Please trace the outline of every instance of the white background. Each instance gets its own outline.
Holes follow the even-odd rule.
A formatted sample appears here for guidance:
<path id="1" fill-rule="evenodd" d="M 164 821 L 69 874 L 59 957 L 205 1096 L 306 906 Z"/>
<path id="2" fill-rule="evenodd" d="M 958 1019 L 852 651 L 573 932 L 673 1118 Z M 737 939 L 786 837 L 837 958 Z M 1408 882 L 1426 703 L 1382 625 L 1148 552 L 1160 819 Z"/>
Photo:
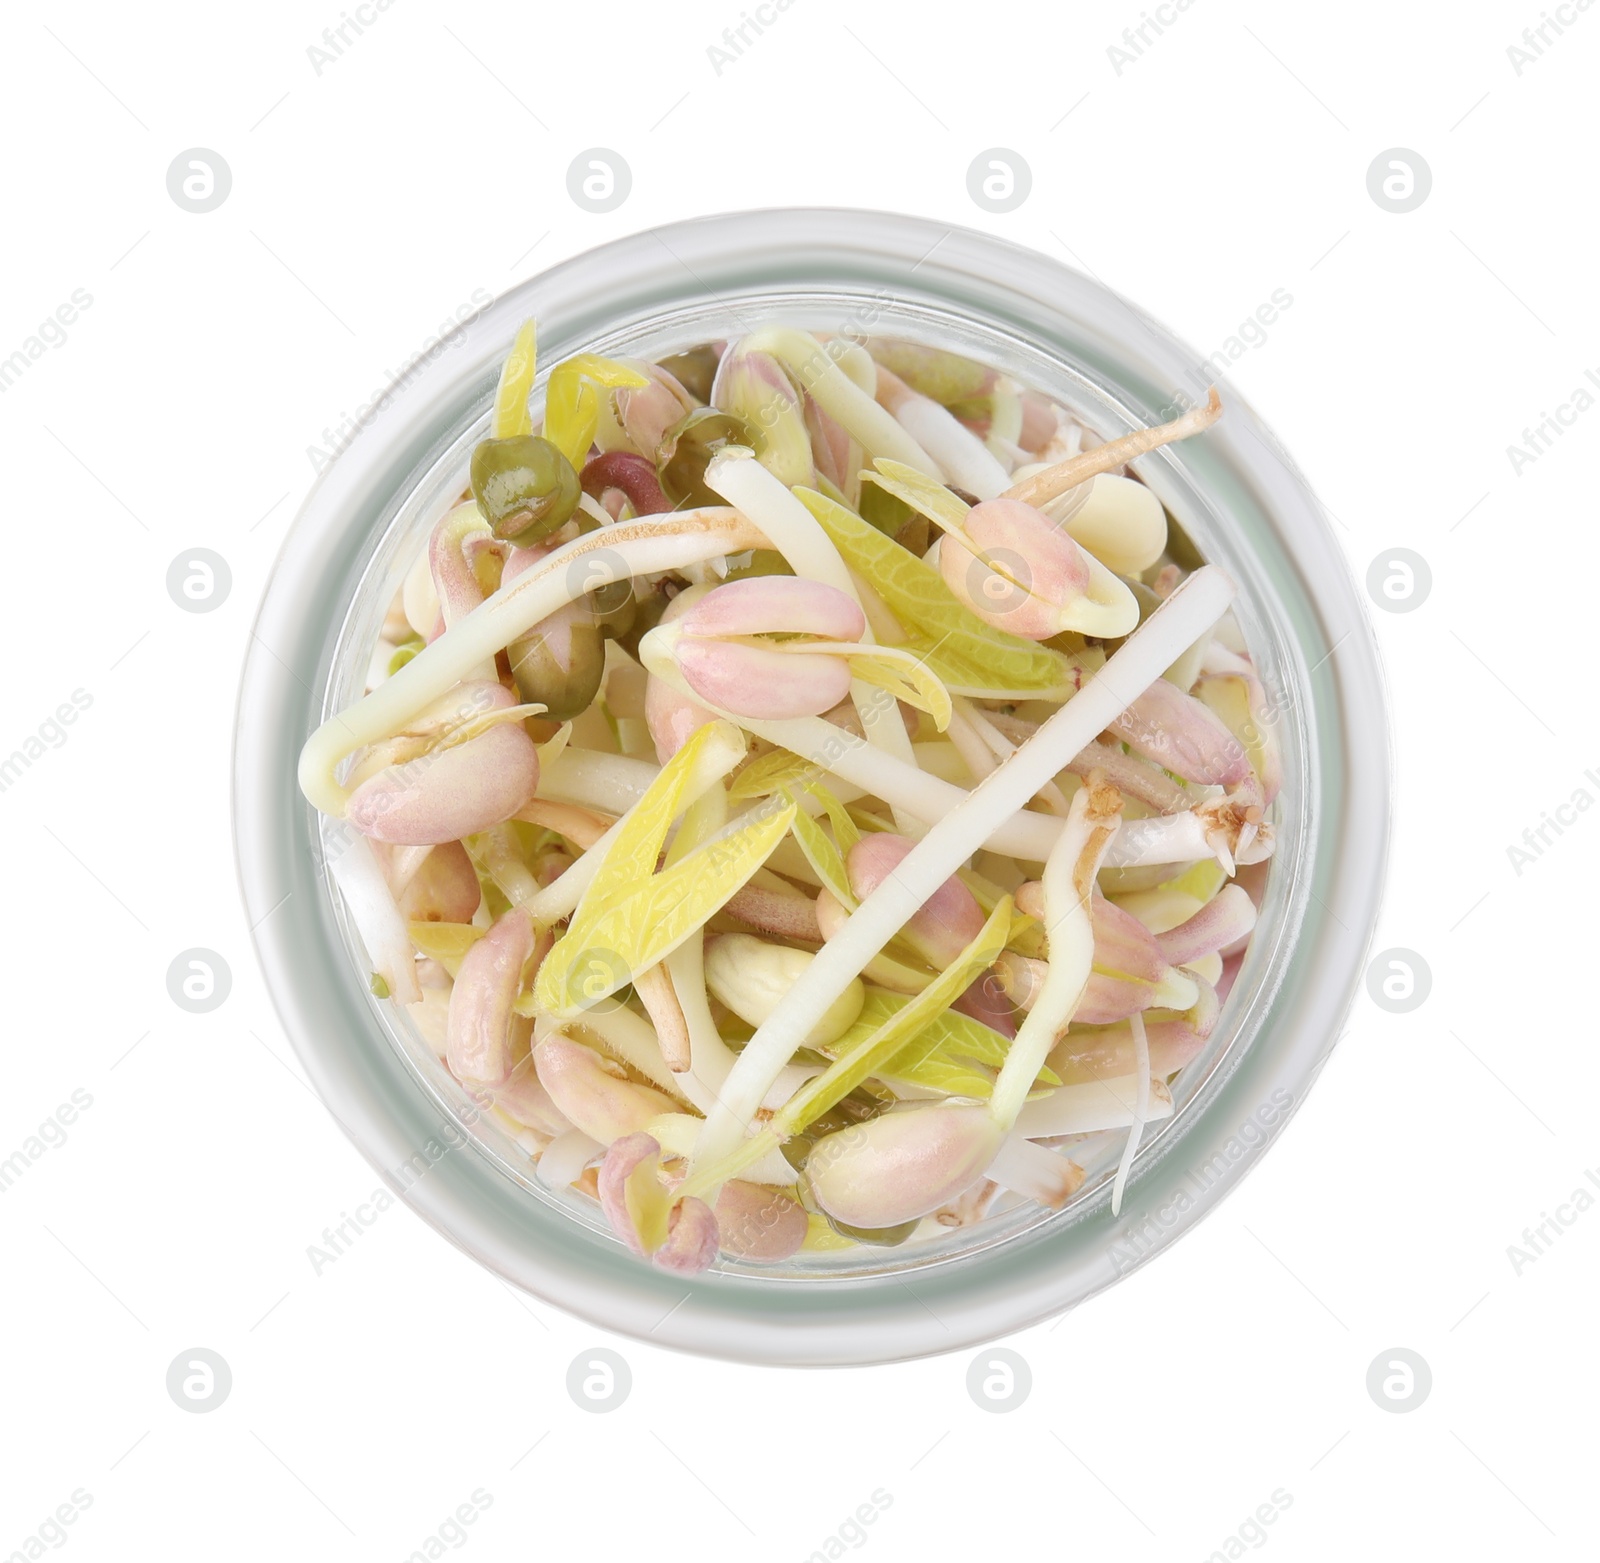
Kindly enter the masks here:
<path id="1" fill-rule="evenodd" d="M 265 8 L 13 6 L 4 28 L 1 359 L 80 287 L 94 303 L 0 398 L 6 551 L 1 752 L 24 744 L 77 689 L 93 704 L 1 797 L 9 969 L 0 1159 L 80 1089 L 94 1104 L 3 1193 L 0 1556 L 21 1547 L 77 1488 L 93 1500 L 55 1540 L 74 1557 L 405 1559 L 480 1488 L 493 1502 L 463 1534 L 470 1556 L 808 1557 L 881 1487 L 893 1498 L 859 1542 L 875 1559 L 1029 1554 L 1205 1559 L 1281 1488 L 1293 1498 L 1257 1544 L 1276 1558 L 1580 1556 L 1591 1514 L 1598 1212 L 1583 1212 L 1519 1275 L 1506 1251 L 1600 1166 L 1590 1111 L 1597 819 L 1586 813 L 1517 874 L 1506 849 L 1600 770 L 1593 720 L 1593 411 L 1518 475 L 1506 451 L 1599 367 L 1590 150 L 1600 14 L 1584 12 L 1519 76 L 1506 55 L 1538 5 L 1293 6 L 1199 0 L 1118 75 L 1106 51 L 1141 16 L 1138 1 L 949 9 L 798 0 L 720 76 L 706 55 L 739 3 L 604 8 L 399 0 L 318 75 L 306 53 L 340 8 L 295 0 Z M 472 299 L 613 236 L 689 214 L 789 202 L 882 206 L 989 229 L 1093 272 L 1209 353 L 1279 287 L 1294 303 L 1231 375 L 1303 464 L 1358 577 L 1384 549 L 1410 547 L 1432 566 L 1432 596 L 1413 613 L 1378 613 L 1399 753 L 1393 880 L 1375 946 L 1417 950 L 1434 974 L 1427 1003 L 1390 1016 L 1363 994 L 1323 1080 L 1252 1178 L 1176 1249 L 1074 1315 L 1008 1341 L 1032 1366 L 1031 1398 L 1000 1416 L 967 1395 L 968 1353 L 879 1370 L 803 1374 L 706 1363 L 617 1339 L 514 1294 L 397 1207 L 318 1277 L 305 1250 L 378 1184 L 302 1080 L 256 973 L 231 871 L 227 779 L 234 692 L 256 602 L 313 471 L 306 452 Z M 564 1389 L 568 1363 L 603 1343 L 631 1364 L 632 1397 L 606 1417 L 578 1410 Z M 615 147 L 633 170 L 631 198 L 603 217 L 568 199 L 567 164 L 589 146 Z M 220 951 L 234 974 L 227 1003 L 194 1017 L 168 999 L 167 964 L 191 945 Z M 169 562 L 198 545 L 228 561 L 232 595 L 212 614 L 180 612 L 164 587 Z M 234 1376 L 226 1404 L 189 1415 L 165 1391 L 168 1362 L 194 1345 L 220 1352 Z M 1427 1359 L 1433 1392 L 1409 1415 L 1381 1410 L 1365 1389 L 1369 1362 L 1399 1345 Z M 1429 200 L 1399 216 L 1368 197 L 1367 166 L 1393 146 L 1420 152 L 1434 175 Z M 1032 166 L 1029 201 L 999 217 L 968 198 L 968 163 L 998 145 Z M 202 216 L 168 198 L 168 164 L 198 145 L 231 165 L 230 198 Z"/>

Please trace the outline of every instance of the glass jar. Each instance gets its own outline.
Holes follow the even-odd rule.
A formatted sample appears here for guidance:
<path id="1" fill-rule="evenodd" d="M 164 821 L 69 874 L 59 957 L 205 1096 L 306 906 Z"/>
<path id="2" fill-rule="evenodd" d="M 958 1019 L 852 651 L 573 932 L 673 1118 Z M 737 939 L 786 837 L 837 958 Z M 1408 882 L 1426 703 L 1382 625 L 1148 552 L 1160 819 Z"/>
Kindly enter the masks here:
<path id="1" fill-rule="evenodd" d="M 361 694 L 383 614 L 430 527 L 462 492 L 471 448 L 484 433 L 499 368 L 518 323 L 536 315 L 542 367 L 578 351 L 654 358 L 777 320 L 829 331 L 918 338 L 968 354 L 1055 398 L 1104 438 L 1163 421 L 1206 394 L 1200 359 L 1139 311 L 1091 279 L 988 235 L 907 217 L 843 210 L 786 210 L 711 217 L 638 234 L 563 263 L 493 302 L 415 363 L 371 409 L 316 484 L 289 533 L 265 595 L 242 682 L 235 756 L 235 828 L 240 877 L 261 963 L 286 1032 L 335 1118 L 393 1189 L 452 1242 L 528 1292 L 615 1331 L 712 1356 L 774 1364 L 867 1364 L 970 1346 L 1071 1308 L 1159 1252 L 1230 1190 L 1300 1104 L 1334 1043 L 1355 990 L 1378 909 L 1387 849 L 1390 761 L 1384 696 L 1373 636 L 1345 563 L 1303 478 L 1246 403 L 1229 391 L 1222 420 L 1203 436 L 1141 457 L 1137 468 L 1201 550 L 1239 583 L 1236 614 L 1273 702 L 1285 768 L 1277 837 L 1256 932 L 1211 1042 L 1175 1083 L 1173 1117 L 1147 1128 L 1118 1216 L 1111 1213 L 1108 1171 L 1058 1213 L 1029 1205 L 903 1248 L 808 1254 L 771 1268 L 726 1261 L 692 1280 L 656 1271 L 628 1254 L 588 1199 L 540 1186 L 525 1155 L 480 1114 L 402 1013 L 372 995 L 361 949 L 325 868 L 336 835 L 299 793 L 295 761 L 309 732 Z"/>

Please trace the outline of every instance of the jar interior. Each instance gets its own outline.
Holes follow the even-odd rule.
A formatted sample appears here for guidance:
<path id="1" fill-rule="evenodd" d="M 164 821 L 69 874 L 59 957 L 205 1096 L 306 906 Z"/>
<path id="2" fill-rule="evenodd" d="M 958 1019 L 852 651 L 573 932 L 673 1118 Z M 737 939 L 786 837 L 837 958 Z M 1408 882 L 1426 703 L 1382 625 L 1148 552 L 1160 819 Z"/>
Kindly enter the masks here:
<path id="1" fill-rule="evenodd" d="M 1255 931 L 1215 1029 L 1201 1051 L 1172 1081 L 1173 1113 L 1142 1133 L 1135 1170 L 1165 1156 L 1183 1135 L 1190 1112 L 1203 1091 L 1229 1073 L 1264 1025 L 1309 892 L 1308 847 L 1317 801 L 1307 670 L 1290 627 L 1276 610 L 1273 585 L 1224 506 L 1193 470 L 1182 445 L 1141 457 L 1138 473 L 1187 532 L 1204 558 L 1225 568 L 1240 588 L 1233 611 L 1274 708 L 1283 763 L 1283 792 L 1268 815 L 1277 833 Z M 960 353 L 997 369 L 1050 398 L 1105 440 L 1174 415 L 1178 408 L 1147 409 L 1090 364 L 1045 351 L 1023 335 L 931 305 L 851 289 L 738 293 L 621 323 L 569 349 L 652 360 L 777 322 L 832 333 L 898 337 Z M 469 416 L 399 490 L 376 536 L 338 633 L 322 707 L 324 719 L 360 698 L 385 615 L 426 536 L 465 489 L 471 450 L 487 431 L 494 380 L 488 376 Z M 1111 1146 L 1089 1165 L 1080 1191 L 1058 1212 L 1006 1196 L 978 1223 L 918 1236 L 899 1247 L 803 1252 L 780 1264 L 752 1264 L 724 1256 L 711 1269 L 773 1284 L 901 1275 L 972 1258 L 1027 1234 L 1080 1222 L 1107 1204 L 1119 1151 Z M 366 1004 L 420 1089 L 432 1099 L 443 1120 L 475 1120 L 470 1144 L 527 1197 L 587 1228 L 596 1242 L 618 1246 L 595 1201 L 575 1191 L 548 1189 L 513 1136 L 482 1114 L 400 1007 L 366 995 Z M 353 921 L 338 905 L 352 983 L 365 990 L 367 965 Z M 323 851 L 335 850 L 343 825 L 322 821 Z M 546 365 L 535 382 L 533 405 L 538 411 L 552 357 L 541 354 Z"/>

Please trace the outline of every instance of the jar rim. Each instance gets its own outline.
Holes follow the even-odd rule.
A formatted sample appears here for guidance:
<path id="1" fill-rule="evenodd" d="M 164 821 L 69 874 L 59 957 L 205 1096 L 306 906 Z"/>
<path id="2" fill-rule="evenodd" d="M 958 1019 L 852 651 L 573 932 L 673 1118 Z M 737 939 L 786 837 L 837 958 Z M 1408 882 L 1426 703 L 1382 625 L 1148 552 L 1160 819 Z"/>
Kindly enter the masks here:
<path id="1" fill-rule="evenodd" d="M 284 1028 L 331 1111 L 376 1170 L 446 1237 L 527 1291 L 608 1327 L 661 1344 L 738 1360 L 819 1365 L 884 1361 L 969 1346 L 1072 1307 L 1156 1254 L 1229 1192 L 1295 1110 L 1332 1046 L 1355 991 L 1378 910 L 1389 830 L 1389 749 L 1381 665 L 1354 583 L 1307 483 L 1241 397 L 1226 391 L 1227 414 L 1197 450 L 1168 450 L 1159 470 L 1218 510 L 1230 545 L 1285 625 L 1305 678 L 1290 693 L 1305 734 L 1306 839 L 1296 877 L 1318 885 L 1262 995 L 1264 1011 L 1247 1048 L 1203 1084 L 1181 1127 L 1141 1156 L 1118 1218 L 1101 1208 L 897 1277 L 808 1278 L 797 1285 L 747 1272 L 687 1280 L 658 1273 L 564 1217 L 545 1221 L 486 1155 L 459 1154 L 437 1108 L 396 1063 L 342 946 L 333 901 L 320 877 L 316 820 L 294 784 L 299 747 L 318 721 L 354 586 L 417 480 L 460 443 L 486 399 L 515 325 L 536 313 L 546 362 L 640 323 L 726 317 L 735 335 L 742 304 L 779 295 L 885 299 L 885 312 L 927 309 L 970 319 L 986 340 L 1012 339 L 1082 377 L 1131 423 L 1158 420 L 1178 391 L 1192 396 L 1197 355 L 1104 286 L 1043 256 L 982 233 L 909 217 L 845 209 L 781 209 L 702 218 L 628 236 L 563 263 L 503 294 L 407 368 L 320 475 L 286 538 L 263 599 L 241 685 L 233 766 L 236 858 L 252 935 Z M 419 1147 L 448 1141 L 413 1177 Z"/>

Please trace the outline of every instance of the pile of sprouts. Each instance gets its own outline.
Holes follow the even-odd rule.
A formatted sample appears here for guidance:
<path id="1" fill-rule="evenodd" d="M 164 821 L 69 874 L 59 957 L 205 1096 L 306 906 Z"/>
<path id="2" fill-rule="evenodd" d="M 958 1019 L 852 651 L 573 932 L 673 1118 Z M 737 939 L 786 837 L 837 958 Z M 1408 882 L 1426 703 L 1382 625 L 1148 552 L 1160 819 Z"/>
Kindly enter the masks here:
<path id="1" fill-rule="evenodd" d="M 513 341 L 461 500 L 436 522 L 388 611 L 363 696 L 310 736 L 299 765 L 306 798 L 350 833 L 329 865 L 370 962 L 373 994 L 403 1009 L 455 1079 L 528 1157 L 541 1184 L 594 1202 L 616 1236 L 649 1264 L 692 1274 L 719 1260 L 778 1266 L 798 1253 L 915 1243 L 1029 1203 L 1060 1210 L 1100 1167 L 1119 1202 L 1142 1134 L 1173 1111 L 1173 1081 L 1205 1049 L 1256 922 L 1281 768 L 1261 679 L 1230 612 L 1234 583 L 1208 564 L 1130 464 L 1160 446 L 1200 434 L 1222 414 L 1217 394 L 1166 423 L 1104 441 L 1048 398 L 985 365 L 922 342 L 818 335 L 780 324 L 651 362 L 577 354 L 552 367 L 536 399 L 533 322 Z"/>

